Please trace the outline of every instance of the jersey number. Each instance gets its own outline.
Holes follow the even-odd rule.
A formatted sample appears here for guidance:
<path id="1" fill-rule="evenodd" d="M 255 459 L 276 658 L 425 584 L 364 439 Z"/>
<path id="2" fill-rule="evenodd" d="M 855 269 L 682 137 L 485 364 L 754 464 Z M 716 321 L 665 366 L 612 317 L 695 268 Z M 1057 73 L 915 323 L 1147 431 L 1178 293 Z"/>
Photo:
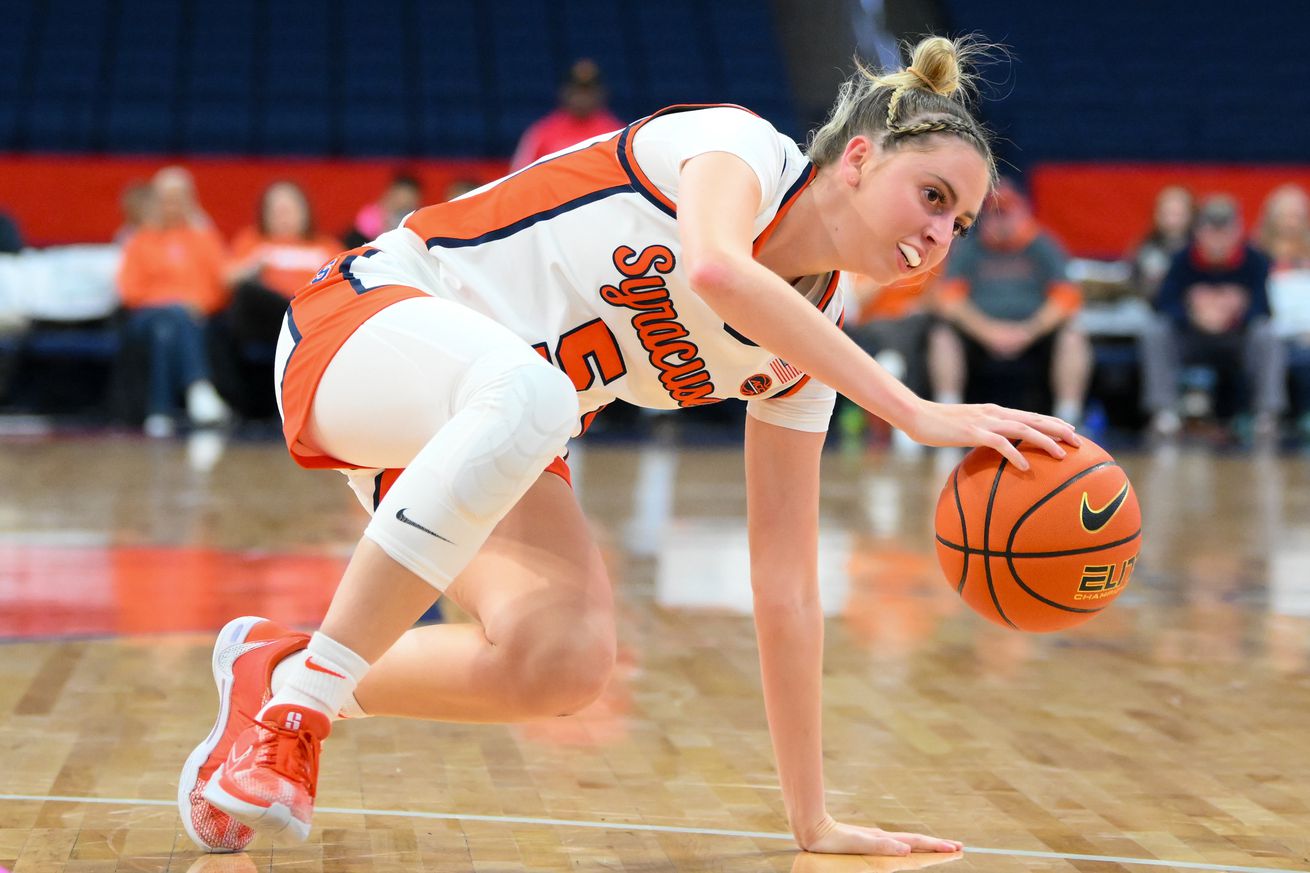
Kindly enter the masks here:
<path id="1" fill-rule="evenodd" d="M 535 344 L 534 348 L 549 362 L 559 367 L 570 379 L 578 392 L 590 389 L 599 375 L 602 384 L 608 384 L 626 374 L 626 366 L 616 339 L 607 324 L 602 319 L 596 318 L 562 335 L 557 343 L 553 361 L 548 345 L 544 343 Z"/>

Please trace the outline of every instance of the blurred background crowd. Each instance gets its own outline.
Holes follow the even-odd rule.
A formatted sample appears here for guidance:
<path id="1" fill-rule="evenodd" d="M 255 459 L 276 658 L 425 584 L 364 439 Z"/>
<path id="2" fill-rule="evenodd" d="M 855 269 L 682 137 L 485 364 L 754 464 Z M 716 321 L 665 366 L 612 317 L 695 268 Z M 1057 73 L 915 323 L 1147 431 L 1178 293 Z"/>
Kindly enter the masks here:
<path id="1" fill-rule="evenodd" d="M 1270 3 L 1240 17 L 1205 14 L 1203 1 L 1182 17 L 1162 4 L 1112 3 L 1093 12 L 1023 0 L 979 4 L 958 0 L 664 0 L 660 3 L 583 0 L 369 4 L 354 0 L 238 0 L 221 8 L 182 0 L 17 0 L 6 7 L 11 46 L 0 63 L 0 428 L 127 426 L 161 439 L 191 427 L 276 431 L 271 371 L 274 345 L 287 299 L 340 250 L 372 240 L 418 206 L 459 196 L 509 170 L 672 103 L 737 102 L 756 111 L 799 140 L 820 120 L 856 52 L 870 63 L 900 63 L 897 44 L 928 32 L 976 32 L 1007 47 L 1010 56 L 987 68 L 981 115 L 999 135 L 1005 174 L 976 226 L 937 274 L 885 287 L 848 276 L 846 328 L 859 343 L 919 393 L 945 401 L 991 401 L 1060 414 L 1102 440 L 1201 439 L 1217 444 L 1310 443 L 1310 93 L 1299 78 L 1300 8 Z M 834 426 L 848 446 L 903 441 L 854 407 L 841 406 Z M 700 433 L 737 435 L 737 403 L 689 414 Z M 611 408 L 594 432 L 643 433 L 653 426 L 651 416 Z"/>

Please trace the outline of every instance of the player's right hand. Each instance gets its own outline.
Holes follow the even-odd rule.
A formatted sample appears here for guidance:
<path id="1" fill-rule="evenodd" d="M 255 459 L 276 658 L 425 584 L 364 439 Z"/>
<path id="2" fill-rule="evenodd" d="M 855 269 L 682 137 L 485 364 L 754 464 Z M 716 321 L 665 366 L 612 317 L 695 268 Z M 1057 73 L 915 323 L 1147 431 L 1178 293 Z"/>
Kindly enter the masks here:
<path id="1" fill-rule="evenodd" d="M 1056 440 L 1075 446 L 1080 444 L 1071 424 L 1055 417 L 1003 407 L 993 404 L 942 404 L 920 399 L 918 408 L 902 429 L 915 441 L 932 446 L 988 446 L 998 451 L 1020 470 L 1027 470 L 1030 465 L 1011 440 L 1026 441 L 1043 449 L 1056 458 L 1064 458 L 1065 451 Z"/>

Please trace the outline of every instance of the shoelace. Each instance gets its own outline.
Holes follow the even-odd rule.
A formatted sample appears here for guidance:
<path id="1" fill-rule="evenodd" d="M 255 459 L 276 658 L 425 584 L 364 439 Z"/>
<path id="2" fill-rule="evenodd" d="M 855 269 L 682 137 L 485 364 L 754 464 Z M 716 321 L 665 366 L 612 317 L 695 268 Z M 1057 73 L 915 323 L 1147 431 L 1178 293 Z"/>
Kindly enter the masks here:
<path id="1" fill-rule="evenodd" d="M 305 729 L 295 730 L 286 729 L 275 723 L 251 719 L 264 733 L 260 734 L 256 765 L 266 767 L 276 773 L 305 787 L 311 797 L 316 797 L 316 788 L 320 742 L 313 733 Z"/>

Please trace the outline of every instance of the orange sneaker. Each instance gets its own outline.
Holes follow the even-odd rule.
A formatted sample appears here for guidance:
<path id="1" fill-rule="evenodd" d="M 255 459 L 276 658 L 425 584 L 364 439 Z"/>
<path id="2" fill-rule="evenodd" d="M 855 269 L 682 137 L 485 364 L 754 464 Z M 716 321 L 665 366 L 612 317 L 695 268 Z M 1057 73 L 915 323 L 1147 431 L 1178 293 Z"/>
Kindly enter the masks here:
<path id="1" fill-rule="evenodd" d="M 236 737 L 251 724 L 255 715 L 271 697 L 270 684 L 274 668 L 283 658 L 307 647 L 309 635 L 292 631 L 274 622 L 256 617 L 242 617 L 229 622 L 219 633 L 211 660 L 212 671 L 219 694 L 219 714 L 210 733 L 187 758 L 179 780 L 178 805 L 182 821 L 189 837 L 206 852 L 218 853 L 242 851 L 254 837 L 253 829 L 202 799 L 204 789 L 226 757 Z"/>
<path id="2" fill-rule="evenodd" d="M 300 842 L 308 837 L 316 792 L 320 744 L 331 732 L 331 721 L 324 712 L 295 704 L 280 704 L 269 708 L 261 718 L 241 732 L 233 743 L 227 757 L 204 789 L 203 796 L 212 805 L 260 831 Z"/>

